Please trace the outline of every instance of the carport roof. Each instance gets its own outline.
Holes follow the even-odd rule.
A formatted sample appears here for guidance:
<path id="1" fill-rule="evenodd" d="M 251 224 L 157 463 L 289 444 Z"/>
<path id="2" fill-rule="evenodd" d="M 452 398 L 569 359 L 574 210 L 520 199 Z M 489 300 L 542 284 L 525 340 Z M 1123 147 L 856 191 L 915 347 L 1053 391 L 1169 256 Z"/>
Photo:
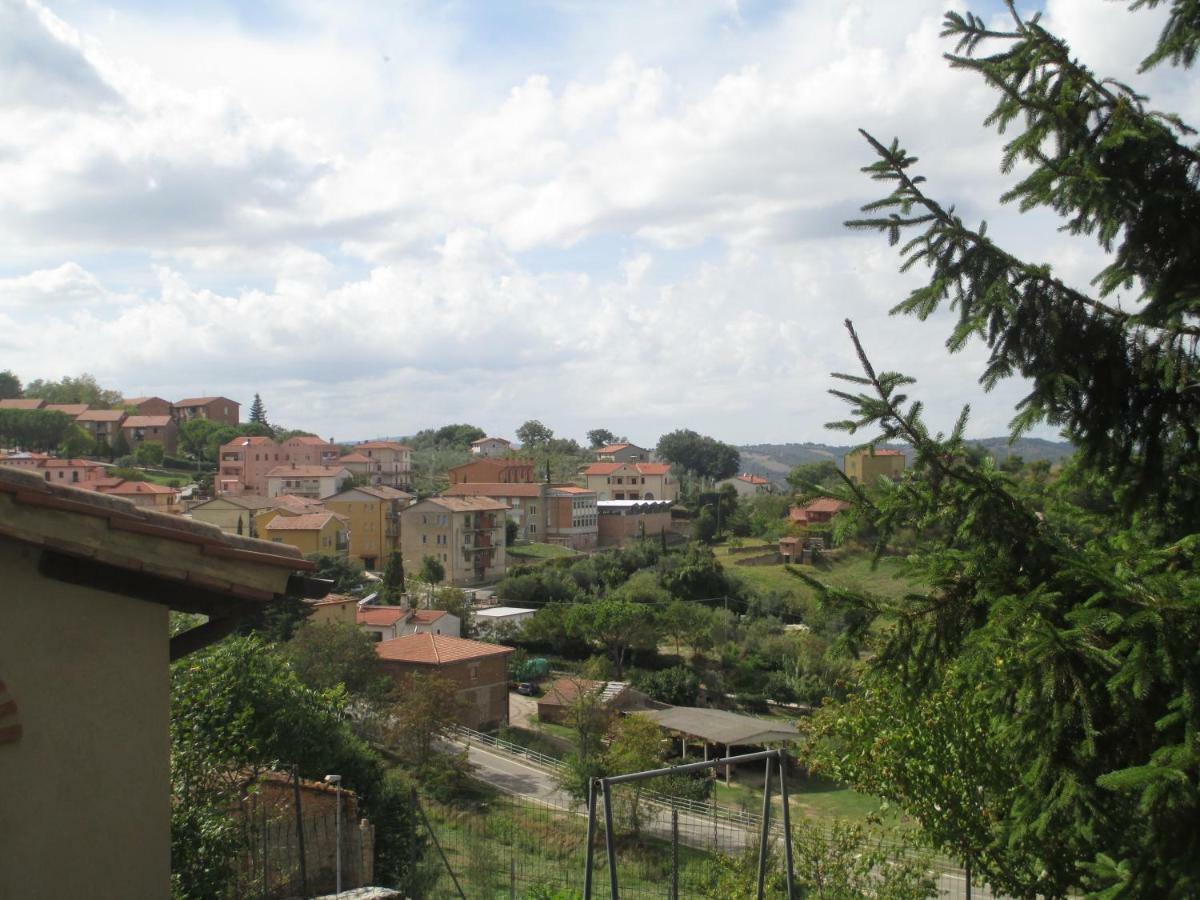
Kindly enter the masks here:
<path id="1" fill-rule="evenodd" d="M 716 709 L 689 707 L 669 707 L 665 709 L 642 711 L 638 713 L 651 719 L 664 728 L 713 743 L 729 745 L 758 745 L 796 740 L 800 738 L 799 732 L 792 726 L 782 722 L 766 720 Z"/>

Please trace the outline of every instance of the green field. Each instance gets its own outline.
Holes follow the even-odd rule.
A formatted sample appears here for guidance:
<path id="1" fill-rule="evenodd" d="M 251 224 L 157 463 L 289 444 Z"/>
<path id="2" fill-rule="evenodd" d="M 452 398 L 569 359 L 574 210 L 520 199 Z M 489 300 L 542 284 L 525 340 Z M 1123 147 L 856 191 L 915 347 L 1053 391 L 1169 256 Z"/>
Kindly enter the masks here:
<path id="1" fill-rule="evenodd" d="M 859 552 L 820 566 L 798 566 L 792 567 L 822 582 L 842 588 L 861 589 L 884 596 L 896 597 L 914 589 L 914 584 L 903 577 L 903 562 L 886 557 L 873 567 L 871 554 Z M 735 561 L 738 557 L 726 552 L 716 554 L 719 561 L 745 583 L 759 592 L 774 592 L 792 596 L 799 607 L 806 607 L 816 599 L 816 591 L 801 579 L 789 573 L 784 565 L 754 566 L 738 566 Z"/>

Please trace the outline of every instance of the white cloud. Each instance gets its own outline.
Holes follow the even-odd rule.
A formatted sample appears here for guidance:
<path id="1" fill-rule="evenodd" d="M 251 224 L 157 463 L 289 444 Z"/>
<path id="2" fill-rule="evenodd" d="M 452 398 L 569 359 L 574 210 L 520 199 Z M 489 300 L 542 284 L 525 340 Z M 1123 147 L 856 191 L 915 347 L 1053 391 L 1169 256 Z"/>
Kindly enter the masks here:
<path id="1" fill-rule="evenodd" d="M 857 171 L 871 156 L 854 129 L 860 125 L 919 154 L 932 189 L 1024 252 L 1049 260 L 1080 285 L 1100 266 L 1094 247 L 1056 234 L 1050 217 L 996 210 L 1000 138 L 979 126 L 995 98 L 973 76 L 949 71 L 941 57 L 940 0 L 893 4 L 807 0 L 770 12 L 737 3 L 549 5 L 554 37 L 508 55 L 465 16 L 423 3 L 334 7 L 295 0 L 281 26 L 251 29 L 232 19 L 175 18 L 73 6 L 70 25 L 37 5 L 4 7 L 0 65 L 0 255 L 25 264 L 0 281 L 6 363 L 33 378 L 90 370 L 130 392 L 264 394 L 276 419 L 343 435 L 403 432 L 450 420 L 469 420 L 505 432 L 530 416 L 577 435 L 599 423 L 647 441 L 684 424 L 737 440 L 818 439 L 821 423 L 842 413 L 826 393 L 829 372 L 854 365 L 840 321 L 853 316 L 881 367 L 912 370 L 931 407 L 947 423 L 977 391 L 980 351 L 945 356 L 946 319 L 921 324 L 885 316 L 919 275 L 898 278 L 895 257 L 882 241 L 848 235 L 840 223 L 882 192 Z M 1047 16 L 1091 52 L 1121 68 L 1137 65 L 1153 15 L 1120 33 L 1081 0 L 1050 0 Z M 979 403 L 976 431 L 1002 431 L 1019 384 Z M 1196 90 L 1170 84 L 1167 97 L 1194 109 Z"/>

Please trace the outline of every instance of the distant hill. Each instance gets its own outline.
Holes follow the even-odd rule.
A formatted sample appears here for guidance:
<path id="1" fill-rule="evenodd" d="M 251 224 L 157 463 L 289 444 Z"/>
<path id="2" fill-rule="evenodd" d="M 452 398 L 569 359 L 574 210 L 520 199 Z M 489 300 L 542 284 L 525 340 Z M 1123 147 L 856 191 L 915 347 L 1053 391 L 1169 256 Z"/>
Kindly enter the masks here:
<path id="1" fill-rule="evenodd" d="M 828 460 L 841 467 L 843 457 L 854 445 L 832 445 L 808 442 L 802 443 L 746 445 L 738 448 L 741 454 L 743 472 L 759 475 L 781 483 L 790 470 L 797 465 Z M 1046 460 L 1054 463 L 1064 460 L 1074 452 L 1072 445 L 1062 441 L 1050 441 L 1038 438 L 1020 438 L 1010 446 L 1008 437 L 989 437 L 969 442 L 981 447 L 999 461 L 1010 455 L 1019 455 L 1027 462 Z M 900 451 L 911 458 L 911 448 L 903 445 L 882 445 Z"/>

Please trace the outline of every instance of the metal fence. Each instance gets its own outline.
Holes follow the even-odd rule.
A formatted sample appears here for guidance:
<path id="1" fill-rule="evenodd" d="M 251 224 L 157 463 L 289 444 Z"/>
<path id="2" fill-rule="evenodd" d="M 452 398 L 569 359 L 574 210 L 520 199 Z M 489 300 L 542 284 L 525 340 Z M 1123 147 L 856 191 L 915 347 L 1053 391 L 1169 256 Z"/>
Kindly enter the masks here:
<path id="1" fill-rule="evenodd" d="M 515 795 L 498 795 L 485 803 L 460 806 L 440 804 L 426 798 L 421 802 L 440 853 L 431 848 L 424 857 L 415 887 L 407 893 L 414 898 L 508 898 L 512 900 L 575 900 L 583 897 L 588 842 L 586 806 L 565 801 L 539 801 Z M 622 898 L 697 898 L 727 895 L 732 884 L 754 896 L 759 848 L 758 832 L 724 818 L 702 815 L 647 800 L 646 791 L 638 793 L 636 784 L 613 785 L 614 853 Z M 928 878 L 933 896 L 955 900 L 985 900 L 992 896 L 977 885 L 971 894 L 961 867 L 877 837 L 871 838 L 872 870 L 881 878 L 891 877 L 891 870 L 914 864 Z M 810 892 L 816 879 L 842 876 L 841 869 L 861 861 L 845 857 L 844 846 L 827 826 L 809 821 L 793 822 L 797 897 Z M 786 897 L 782 831 L 772 829 L 767 848 L 766 897 Z M 603 828 L 593 833 L 593 897 L 608 897 L 610 880 Z"/>

